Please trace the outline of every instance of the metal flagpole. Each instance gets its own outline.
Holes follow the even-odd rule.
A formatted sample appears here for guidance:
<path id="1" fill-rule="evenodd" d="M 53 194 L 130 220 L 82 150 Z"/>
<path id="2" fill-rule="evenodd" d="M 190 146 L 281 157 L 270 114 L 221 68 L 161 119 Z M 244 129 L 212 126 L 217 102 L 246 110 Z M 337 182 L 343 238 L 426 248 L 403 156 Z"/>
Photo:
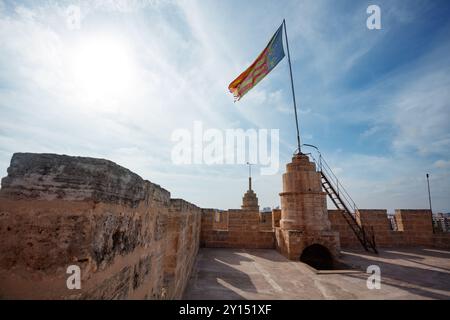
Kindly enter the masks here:
<path id="1" fill-rule="evenodd" d="M 432 210 L 431 196 L 429 180 L 429 174 L 427 173 L 426 175 L 428 188 L 429 204 L 431 214 L 431 218 L 432 226 L 433 233 L 435 232 L 434 229 L 434 224 Z"/>
<path id="2" fill-rule="evenodd" d="M 431 195 L 430 190 L 429 178 L 429 174 L 428 173 L 426 174 L 428 189 L 429 203 L 430 211 L 432 211 Z"/>
<path id="3" fill-rule="evenodd" d="M 291 63 L 290 56 L 288 40 L 286 26 L 285 19 L 283 19 L 284 30 L 288 55 L 288 59 L 290 75 L 291 83 L 292 94 L 294 107 L 295 116 L 296 124 L 297 135 L 298 151 L 300 155 L 301 153 L 301 146 L 300 141 L 299 126 L 298 122 L 297 109 L 295 95 L 293 79 Z"/>

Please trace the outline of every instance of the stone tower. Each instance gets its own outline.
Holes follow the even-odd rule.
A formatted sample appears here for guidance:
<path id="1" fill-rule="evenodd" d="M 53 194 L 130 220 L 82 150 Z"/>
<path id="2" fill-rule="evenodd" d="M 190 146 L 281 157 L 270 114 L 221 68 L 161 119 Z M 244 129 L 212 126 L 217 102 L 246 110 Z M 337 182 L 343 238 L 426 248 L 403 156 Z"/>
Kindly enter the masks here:
<path id="1" fill-rule="evenodd" d="M 316 171 L 315 163 L 309 161 L 308 156 L 303 154 L 294 155 L 291 163 L 287 164 L 286 171 L 283 175 L 283 192 L 280 193 L 281 201 L 281 213 L 280 226 L 276 228 L 277 249 L 284 255 L 292 260 L 299 260 L 303 254 L 310 251 L 308 247 L 318 248 L 329 255 L 326 258 L 330 261 L 336 259 L 340 249 L 338 232 L 331 231 L 331 226 L 328 216 L 326 198 L 326 194 L 322 189 L 320 173 Z"/>

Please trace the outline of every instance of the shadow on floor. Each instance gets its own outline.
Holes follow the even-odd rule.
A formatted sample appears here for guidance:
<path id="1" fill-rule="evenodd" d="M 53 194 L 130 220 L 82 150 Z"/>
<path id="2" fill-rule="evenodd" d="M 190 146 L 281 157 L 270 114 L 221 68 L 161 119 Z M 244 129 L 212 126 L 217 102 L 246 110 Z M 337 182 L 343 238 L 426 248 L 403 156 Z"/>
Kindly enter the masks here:
<path id="1" fill-rule="evenodd" d="M 227 249 L 222 251 L 204 249 L 197 258 L 196 264 L 193 273 L 183 296 L 183 299 L 191 300 L 204 299 L 219 300 L 223 299 L 228 300 L 241 300 L 245 298 L 237 292 L 242 291 L 257 293 L 257 291 L 249 275 L 239 270 L 238 266 L 244 263 L 248 263 L 254 261 L 242 254 L 242 250 Z M 210 255 L 214 255 L 212 258 Z"/>
<path id="2" fill-rule="evenodd" d="M 426 256 L 436 257 L 435 251 L 429 254 L 428 250 L 419 249 L 419 251 L 409 251 L 405 254 L 392 249 L 387 249 L 380 251 L 379 257 L 392 260 L 397 259 L 401 259 L 423 265 L 427 268 L 423 268 L 401 265 L 389 262 L 377 260 L 377 256 L 367 254 L 363 252 L 357 252 L 344 253 L 344 255 L 349 254 L 352 263 L 356 263 L 365 269 L 370 265 L 378 265 L 381 270 L 381 285 L 390 285 L 423 297 L 435 299 L 450 299 L 450 297 L 445 295 L 429 291 L 433 289 L 443 291 L 450 292 L 450 273 L 436 270 L 430 270 L 429 266 L 437 269 L 448 270 L 437 265 L 432 265 L 427 263 L 419 262 L 421 260 L 425 260 L 425 258 L 414 254 L 414 253 Z M 440 258 L 449 258 L 444 254 L 437 256 Z M 347 275 L 350 277 L 361 277 L 354 275 Z"/>

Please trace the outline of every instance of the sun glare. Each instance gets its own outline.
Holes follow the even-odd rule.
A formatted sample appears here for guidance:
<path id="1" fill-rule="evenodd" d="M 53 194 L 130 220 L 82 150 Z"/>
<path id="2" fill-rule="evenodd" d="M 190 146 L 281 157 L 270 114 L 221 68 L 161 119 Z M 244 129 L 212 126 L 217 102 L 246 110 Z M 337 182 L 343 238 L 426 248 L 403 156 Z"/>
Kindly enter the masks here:
<path id="1" fill-rule="evenodd" d="M 69 61 L 69 66 L 75 89 L 80 93 L 82 97 L 91 102 L 100 103 L 110 103 L 119 100 L 126 99 L 131 93 L 135 75 L 135 70 L 133 58 L 130 50 L 125 43 L 113 38 L 99 37 L 93 37 L 88 39 L 84 39 L 72 50 Z"/>

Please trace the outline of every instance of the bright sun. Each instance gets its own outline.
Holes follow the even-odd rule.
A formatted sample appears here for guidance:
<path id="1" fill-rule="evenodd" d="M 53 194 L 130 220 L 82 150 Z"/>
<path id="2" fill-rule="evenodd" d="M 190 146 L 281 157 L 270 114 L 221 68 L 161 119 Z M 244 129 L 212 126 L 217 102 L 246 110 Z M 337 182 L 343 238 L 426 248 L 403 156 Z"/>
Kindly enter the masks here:
<path id="1" fill-rule="evenodd" d="M 125 43 L 113 38 L 103 37 L 94 37 L 87 39 L 83 39 L 72 51 L 70 55 L 69 64 L 70 70 L 75 88 L 84 98 L 91 102 L 100 103 L 109 103 L 126 98 L 130 95 L 134 84 L 135 70 L 133 59 L 131 52 Z"/>

